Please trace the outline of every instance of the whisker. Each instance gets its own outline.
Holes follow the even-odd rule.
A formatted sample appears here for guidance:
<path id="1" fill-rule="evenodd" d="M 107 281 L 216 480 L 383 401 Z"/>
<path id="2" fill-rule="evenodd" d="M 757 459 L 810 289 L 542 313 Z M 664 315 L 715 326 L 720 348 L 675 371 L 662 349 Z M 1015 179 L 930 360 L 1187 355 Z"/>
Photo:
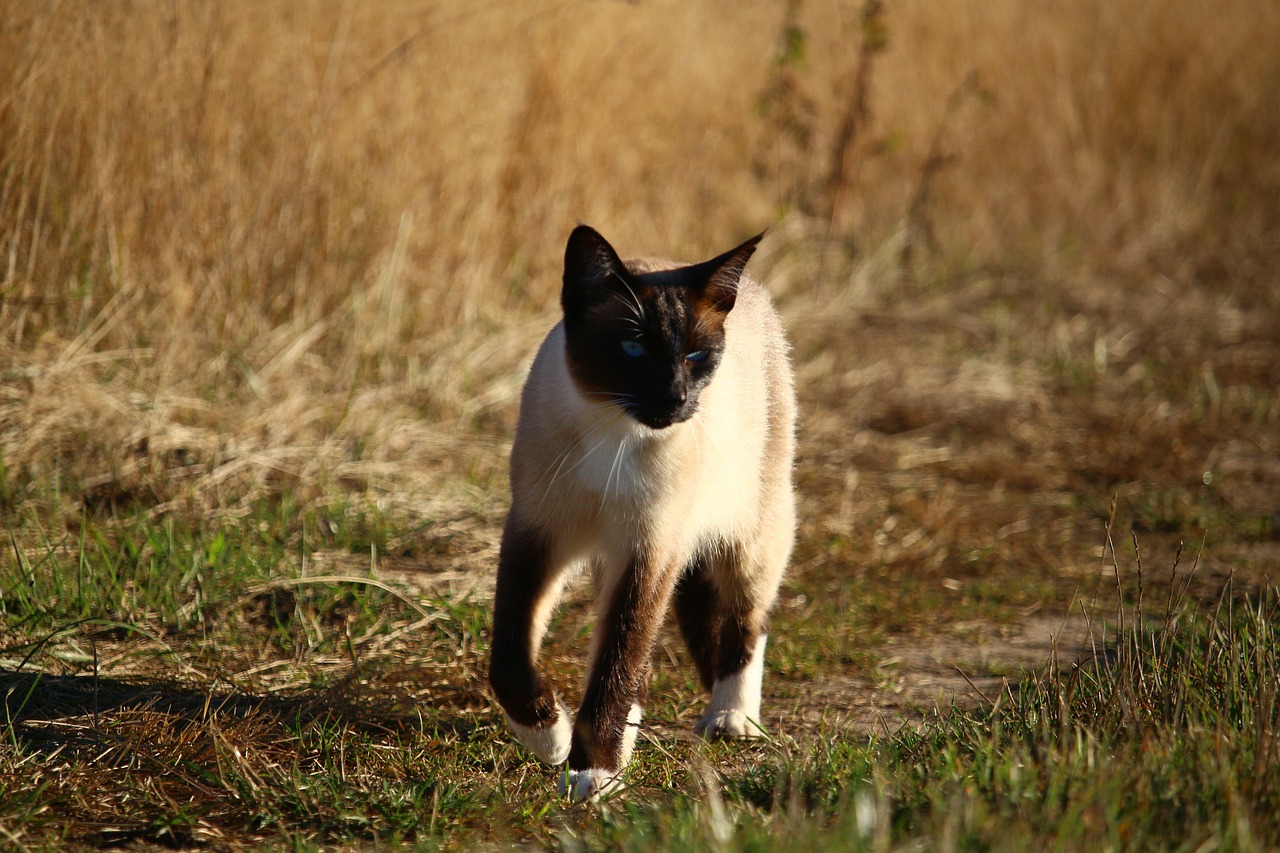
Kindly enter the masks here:
<path id="1" fill-rule="evenodd" d="M 540 505 L 545 502 L 552 488 L 561 476 L 571 473 L 612 438 L 612 431 L 617 425 L 631 416 L 625 408 L 617 408 L 608 413 L 608 417 L 599 424 L 598 430 L 587 436 L 587 441 L 599 434 L 599 439 L 575 461 L 567 468 L 563 468 L 574 448 L 580 445 L 571 445 L 556 458 L 556 468 L 539 501 Z M 608 487 L 606 483 L 606 494 Z"/>
<path id="2" fill-rule="evenodd" d="M 539 501 L 539 505 L 545 502 L 551 489 L 561 474 L 561 470 L 575 447 L 571 445 L 562 452 L 557 458 L 558 464 L 547 485 L 542 496 Z"/>
<path id="3" fill-rule="evenodd" d="M 635 395 L 623 392 L 588 391 L 580 392 L 582 396 L 591 397 L 597 397 L 609 400 L 620 399 L 635 399 Z"/>
<path id="4" fill-rule="evenodd" d="M 698 313 L 691 337 L 696 337 L 699 333 L 709 329 L 709 312 L 703 312 Z"/>
<path id="5" fill-rule="evenodd" d="M 590 398 L 592 402 L 609 404 L 613 405 L 624 414 L 632 414 L 636 400 L 635 395 L 616 392 L 583 392 L 583 396 Z"/>
<path id="6" fill-rule="evenodd" d="M 632 305 L 639 320 L 643 323 L 648 319 L 643 304 L 638 297 L 627 281 L 616 271 L 616 270 L 611 272 L 614 277 L 626 288 L 633 301 Z"/>
<path id="7" fill-rule="evenodd" d="M 549 494 L 551 489 L 562 473 L 567 474 L 572 472 L 611 437 L 609 432 L 622 418 L 626 416 L 625 412 L 619 411 L 612 416 L 607 424 L 602 429 L 603 435 L 591 448 L 586 451 L 566 470 L 561 470 L 575 446 L 571 445 L 558 457 L 559 463 L 551 479 L 548 483 L 540 500 L 540 504 L 544 502 Z"/>
<path id="8" fill-rule="evenodd" d="M 613 481 L 615 469 L 618 475 L 618 481 L 616 497 L 620 497 L 622 476 L 621 465 L 623 450 L 628 443 L 628 437 L 624 435 L 620 438 L 613 462 L 603 491 L 603 495 L 607 496 L 610 484 Z"/>
<path id="9" fill-rule="evenodd" d="M 636 316 L 626 318 L 629 322 L 636 323 L 644 319 L 643 308 L 635 300 L 634 293 L 632 299 L 628 300 L 624 295 L 616 291 L 612 291 L 610 295 L 631 311 Z"/>

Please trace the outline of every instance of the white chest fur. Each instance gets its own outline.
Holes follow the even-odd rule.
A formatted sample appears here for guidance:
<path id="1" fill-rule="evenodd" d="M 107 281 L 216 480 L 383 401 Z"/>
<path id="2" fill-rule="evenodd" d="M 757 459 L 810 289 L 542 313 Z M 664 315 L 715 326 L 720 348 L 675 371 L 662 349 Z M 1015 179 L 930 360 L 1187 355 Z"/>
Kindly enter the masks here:
<path id="1" fill-rule="evenodd" d="M 617 407 L 589 402 L 573 385 L 564 362 L 563 328 L 558 325 L 546 339 L 534 363 L 522 404 L 521 425 L 513 458 L 513 492 L 535 500 L 521 507 L 553 529 L 572 530 L 588 537 L 618 526 L 644 530 L 676 548 L 709 538 L 729 539 L 758 521 L 762 457 L 768 428 L 759 377 L 752 374 L 758 353 L 727 352 L 712 382 L 703 393 L 697 414 L 691 420 L 658 431 L 645 427 Z"/>
<path id="2" fill-rule="evenodd" d="M 652 448 L 648 447 L 652 439 L 641 432 L 642 428 L 626 417 L 609 419 L 606 423 L 582 435 L 576 442 L 579 458 L 571 474 L 575 485 L 606 503 L 619 501 L 629 503 L 653 494 L 659 477 Z"/>

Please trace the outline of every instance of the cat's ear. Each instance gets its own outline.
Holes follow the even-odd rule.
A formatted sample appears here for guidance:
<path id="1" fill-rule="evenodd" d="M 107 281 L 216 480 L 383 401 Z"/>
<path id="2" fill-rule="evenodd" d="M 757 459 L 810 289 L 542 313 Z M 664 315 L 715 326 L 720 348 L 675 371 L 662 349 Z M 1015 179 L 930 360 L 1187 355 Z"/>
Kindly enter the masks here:
<path id="1" fill-rule="evenodd" d="M 590 301 L 593 290 L 618 280 L 625 280 L 627 272 L 616 251 L 597 231 L 587 225 L 578 225 L 571 234 L 566 245 L 561 300 L 566 315 L 578 314 Z"/>
<path id="2" fill-rule="evenodd" d="M 740 280 L 746 265 L 763 236 L 762 232 L 733 249 L 715 258 L 690 268 L 690 272 L 696 274 L 696 280 L 706 280 L 702 290 L 702 301 L 707 303 L 715 310 L 728 313 L 735 304 Z"/>

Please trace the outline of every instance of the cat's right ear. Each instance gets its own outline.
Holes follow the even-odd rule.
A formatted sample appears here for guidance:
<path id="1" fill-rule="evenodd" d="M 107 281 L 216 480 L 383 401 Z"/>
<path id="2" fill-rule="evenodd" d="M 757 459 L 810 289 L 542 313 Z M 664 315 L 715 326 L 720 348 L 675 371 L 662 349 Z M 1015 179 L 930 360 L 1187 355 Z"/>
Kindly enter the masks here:
<path id="1" fill-rule="evenodd" d="M 594 229 L 585 225 L 578 225 L 570 235 L 565 252 L 563 283 L 561 298 L 562 306 L 567 316 L 579 315 L 592 301 L 592 297 L 600 293 L 603 286 L 618 280 L 625 280 L 626 269 L 613 247 Z"/>

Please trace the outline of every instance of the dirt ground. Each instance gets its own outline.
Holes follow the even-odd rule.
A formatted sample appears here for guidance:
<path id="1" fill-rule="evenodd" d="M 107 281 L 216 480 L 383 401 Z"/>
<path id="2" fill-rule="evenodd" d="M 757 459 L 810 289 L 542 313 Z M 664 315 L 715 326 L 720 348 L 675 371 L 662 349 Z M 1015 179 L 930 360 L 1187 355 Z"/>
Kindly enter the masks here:
<path id="1" fill-rule="evenodd" d="M 801 441 L 796 473 L 802 518 L 792 567 L 781 593 L 773 634 L 833 648 L 807 668 L 787 669 L 765 682 L 777 731 L 838 721 L 856 731 L 890 728 L 920 720 L 936 706 L 989 704 L 1023 671 L 1092 660 L 1105 647 L 1118 602 L 1145 595 L 1145 609 L 1155 612 L 1168 601 L 1171 584 L 1211 603 L 1229 580 L 1241 596 L 1273 577 L 1280 563 L 1280 444 L 1274 427 L 1280 403 L 1280 311 L 1266 282 L 1122 277 L 1056 281 L 1037 275 L 987 272 L 927 283 L 856 277 L 818 297 L 782 302 L 793 343 L 801 397 Z M 504 500 L 495 500 L 483 512 L 442 521 L 404 540 L 444 559 L 386 558 L 380 575 L 428 595 L 447 591 L 488 601 Z M 550 653 L 580 665 L 580 651 L 553 637 Z M 679 639 L 669 632 L 657 657 L 680 662 Z M 585 584 L 568 594 L 570 612 L 584 615 Z M 780 263 L 775 266 L 785 292 L 787 275 L 805 275 Z"/>

